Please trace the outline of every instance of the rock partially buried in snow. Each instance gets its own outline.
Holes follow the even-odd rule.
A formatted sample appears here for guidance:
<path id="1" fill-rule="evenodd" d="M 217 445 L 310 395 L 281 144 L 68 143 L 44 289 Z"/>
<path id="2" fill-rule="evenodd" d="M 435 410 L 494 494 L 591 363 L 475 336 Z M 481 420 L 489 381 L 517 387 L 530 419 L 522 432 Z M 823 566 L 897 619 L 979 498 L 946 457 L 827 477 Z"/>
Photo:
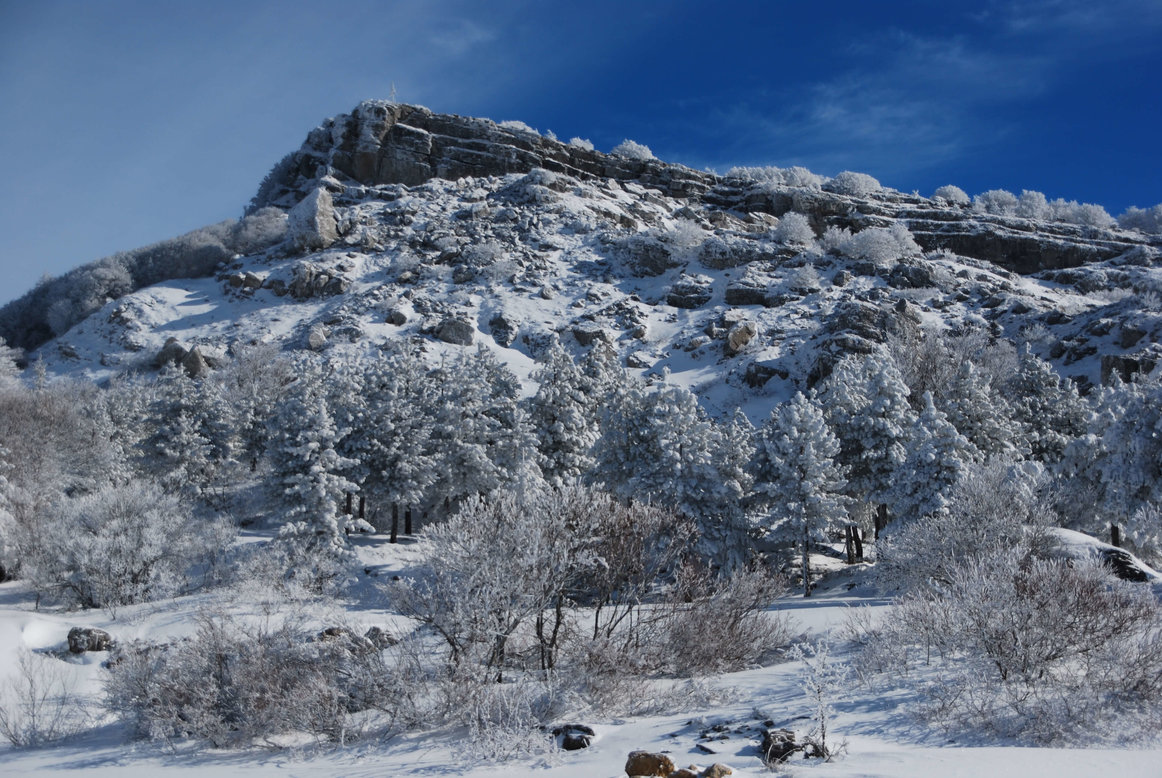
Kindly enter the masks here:
<path id="1" fill-rule="evenodd" d="M 726 352 L 732 355 L 740 353 L 758 334 L 758 330 L 757 326 L 754 322 L 747 320 L 739 323 L 732 327 L 727 336 L 726 348 Z"/>
<path id="2" fill-rule="evenodd" d="M 663 754 L 644 751 L 634 751 L 629 754 L 625 767 L 626 774 L 630 776 L 659 776 L 665 778 L 675 771 L 675 764 L 669 757 Z"/>
<path id="3" fill-rule="evenodd" d="M 438 339 L 450 344 L 467 346 L 472 344 L 474 335 L 474 328 L 469 322 L 455 318 L 447 318 L 442 321 L 438 327 L 435 334 Z"/>
<path id="4" fill-rule="evenodd" d="M 111 634 L 99 629 L 86 627 L 74 627 L 69 632 L 67 638 L 70 653 L 81 654 L 93 651 L 109 651 L 113 645 Z"/>
<path id="5" fill-rule="evenodd" d="M 568 724 L 557 727 L 552 730 L 553 735 L 560 738 L 560 747 L 566 751 L 581 750 L 590 746 L 596 734 L 592 728 L 585 725 L 575 724 Z"/>

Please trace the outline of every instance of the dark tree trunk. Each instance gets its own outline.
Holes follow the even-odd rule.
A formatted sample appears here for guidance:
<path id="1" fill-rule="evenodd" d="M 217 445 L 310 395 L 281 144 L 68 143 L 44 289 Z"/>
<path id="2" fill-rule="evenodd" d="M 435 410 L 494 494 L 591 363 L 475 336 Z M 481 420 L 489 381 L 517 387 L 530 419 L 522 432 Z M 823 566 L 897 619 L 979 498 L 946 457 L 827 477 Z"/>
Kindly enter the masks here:
<path id="1" fill-rule="evenodd" d="M 855 555 L 855 550 L 853 534 L 853 528 L 850 524 L 845 527 L 845 549 L 847 558 L 847 562 L 849 565 L 854 564 L 856 560 Z"/>
<path id="2" fill-rule="evenodd" d="M 852 530 L 853 540 L 855 548 L 855 554 L 857 561 L 864 561 L 864 554 L 862 532 L 858 526 L 853 525 Z"/>
<path id="3" fill-rule="evenodd" d="M 1110 528 L 1111 545 L 1121 548 L 1121 531 L 1119 525 L 1111 523 Z"/>
<path id="4" fill-rule="evenodd" d="M 409 536 L 413 534 L 413 529 L 412 508 L 408 506 L 405 512 L 405 528 L 404 532 Z"/>
<path id="5" fill-rule="evenodd" d="M 398 504 L 393 504 L 392 509 L 392 519 L 390 537 L 390 542 L 394 544 L 398 542 L 399 508 Z"/>
<path id="6" fill-rule="evenodd" d="M 888 512 L 887 505 L 882 503 L 877 506 L 874 522 L 874 538 L 878 541 L 881 531 L 888 525 Z"/>
<path id="7" fill-rule="evenodd" d="M 359 500 L 359 519 L 366 519 L 366 496 L 361 494 Z"/>
<path id="8" fill-rule="evenodd" d="M 353 494 L 349 492 L 346 495 L 344 514 L 348 516 L 352 514 L 353 502 Z"/>

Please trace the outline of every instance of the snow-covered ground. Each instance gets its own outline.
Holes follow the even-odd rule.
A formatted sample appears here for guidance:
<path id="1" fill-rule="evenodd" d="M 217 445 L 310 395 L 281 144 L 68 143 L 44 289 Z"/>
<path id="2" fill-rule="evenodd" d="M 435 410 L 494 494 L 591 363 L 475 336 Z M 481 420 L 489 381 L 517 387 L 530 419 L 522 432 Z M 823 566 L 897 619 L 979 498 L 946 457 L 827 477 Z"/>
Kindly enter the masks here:
<path id="1" fill-rule="evenodd" d="M 206 750 L 128 742 L 123 727 L 107 717 L 62 744 L 23 751 L 0 745 L 0 775 L 143 777 L 161 774 L 230 776 L 291 775 L 380 776 L 384 775 L 543 776 L 550 778 L 586 778 L 623 776 L 626 756 L 636 749 L 664 752 L 679 766 L 724 763 L 740 776 L 767 774 L 758 754 L 759 727 L 766 721 L 804 733 L 810 728 L 810 707 L 800 688 L 801 664 L 786 661 L 708 679 L 695 700 L 674 700 L 674 713 L 619 719 L 584 719 L 598 734 L 590 748 L 498 763 L 478 762 L 458 731 L 415 732 L 385 740 L 358 740 L 344 747 L 312 744 L 241 752 Z M 1136 750 L 1032 748 L 973 743 L 925 730 L 910 719 L 907 692 L 882 693 L 856 684 L 848 697 L 837 702 L 831 738 L 846 741 L 845 752 L 830 762 L 792 760 L 782 770 L 791 775 L 912 777 L 947 776 L 1029 777 L 1039 775 L 1086 778 L 1097 775 L 1158 776 L 1162 745 Z M 66 671 L 78 694 L 100 695 L 105 652 L 71 656 L 65 651 L 67 630 L 78 625 L 103 628 L 119 640 L 168 640 L 194 632 L 198 614 L 213 610 L 259 619 L 266 599 L 260 584 L 247 585 L 245 598 L 233 589 L 121 609 L 115 619 L 100 611 L 68 612 L 34 610 L 34 600 L 19 581 L 0 585 L 0 665 L 8 677 L 15 677 L 19 652 L 31 649 Z M 803 639 L 827 639 L 849 659 L 842 633 L 852 607 L 867 608 L 874 619 L 889 615 L 887 600 L 871 586 L 869 567 L 846 567 L 820 556 L 817 565 L 831 569 L 810 599 L 787 593 L 771 608 L 788 616 Z M 349 602 L 315 602 L 305 607 L 309 618 L 322 626 L 343 617 L 357 626 L 399 624 L 369 586 L 356 586 Z M 380 577 L 403 573 L 417 562 L 420 546 L 411 542 L 392 545 L 379 535 L 360 538 L 357 547 L 364 566 Z"/>

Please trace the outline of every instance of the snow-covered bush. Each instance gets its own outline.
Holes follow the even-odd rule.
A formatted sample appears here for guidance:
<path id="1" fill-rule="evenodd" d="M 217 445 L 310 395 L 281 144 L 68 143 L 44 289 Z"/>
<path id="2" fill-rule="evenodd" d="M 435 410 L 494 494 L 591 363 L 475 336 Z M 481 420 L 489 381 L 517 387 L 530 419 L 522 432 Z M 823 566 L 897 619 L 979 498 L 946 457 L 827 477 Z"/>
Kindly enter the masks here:
<path id="1" fill-rule="evenodd" d="M 956 205 L 967 205 L 971 203 L 971 199 L 967 193 L 959 187 L 954 185 L 945 185 L 936 189 L 933 194 L 933 199 L 941 199 L 948 203 Z"/>
<path id="2" fill-rule="evenodd" d="M 647 146 L 628 139 L 625 139 L 611 150 L 612 155 L 638 160 L 652 160 L 656 159 L 652 151 Z"/>
<path id="3" fill-rule="evenodd" d="M 595 147 L 593 143 L 589 140 L 578 137 L 574 137 L 569 140 L 568 145 L 577 148 L 587 151 L 594 151 Z"/>
<path id="4" fill-rule="evenodd" d="M 1008 216 L 1015 215 L 1018 204 L 1018 199 L 1014 194 L 1006 190 L 998 189 L 987 191 L 976 196 L 973 202 L 974 209 L 980 212 L 997 215 Z"/>
<path id="5" fill-rule="evenodd" d="M 1150 234 L 1162 234 L 1162 203 L 1149 208 L 1145 209 L 1131 206 L 1117 218 L 1118 224 L 1125 229 L 1131 229 Z"/>
<path id="6" fill-rule="evenodd" d="M 1024 218 L 1038 220 L 1046 220 L 1052 218 L 1054 214 L 1047 199 L 1043 193 L 1037 191 L 1023 190 L 1019 196 L 1016 208 L 1016 215 Z"/>
<path id="7" fill-rule="evenodd" d="M 817 190 L 821 188 L 825 180 L 823 176 L 818 175 L 801 166 L 795 166 L 788 168 L 782 168 L 771 166 L 764 167 L 733 167 L 727 171 L 727 177 L 736 177 L 780 187 L 803 188 Z"/>
<path id="8" fill-rule="evenodd" d="M 103 608 L 113 611 L 119 606 L 170 596 L 191 586 L 195 567 L 212 563 L 232 540 L 232 531 L 224 522 L 193 516 L 188 505 L 149 482 L 133 481 L 121 486 L 107 486 L 93 493 L 60 500 L 50 512 L 41 513 L 31 525 L 18 525 L 18 544 L 23 554 L 25 575 L 39 593 L 61 599 L 66 605 Z"/>
<path id="9" fill-rule="evenodd" d="M 520 134 L 526 134 L 540 136 L 539 132 L 524 122 L 519 120 L 506 120 L 498 123 L 497 126 L 501 129 Z"/>
<path id="10" fill-rule="evenodd" d="M 53 657 L 37 654 L 22 648 L 17 661 L 17 674 L 0 688 L 0 736 L 17 748 L 37 747 L 69 737 L 82 731 L 92 720 L 91 702 L 78 693 L 73 679 L 69 677 L 70 666 Z"/>
<path id="11" fill-rule="evenodd" d="M 815 234 L 810 224 L 808 217 L 804 214 L 792 211 L 785 214 L 780 220 L 774 231 L 775 240 L 785 245 L 796 246 L 812 246 L 815 241 Z"/>
<path id="12" fill-rule="evenodd" d="M 824 190 L 850 196 L 866 196 L 881 191 L 883 187 L 878 180 L 867 174 L 850 171 L 844 171 L 826 181 L 823 186 Z"/>
<path id="13" fill-rule="evenodd" d="M 867 260 L 877 264 L 886 264 L 903 258 L 921 255 L 921 249 L 905 225 L 898 222 L 887 228 L 873 227 L 864 229 L 854 234 L 839 248 L 843 254 L 852 258 Z"/>
<path id="14" fill-rule="evenodd" d="M 1099 562 L 1070 563 L 1040 559 L 1021 546 L 989 556 L 955 563 L 940 589 L 919 590 L 902 598 L 871 641 L 870 661 L 889 664 L 896 673 L 904 671 L 922 699 L 917 716 L 953 732 L 976 732 L 1043 745 L 1080 745 L 1101 742 L 1122 747 L 1154 736 L 1162 722 L 1162 607 L 1147 586 L 1115 580 Z"/>
<path id="15" fill-rule="evenodd" d="M 1053 218 L 1058 221 L 1085 226 L 1104 228 L 1112 227 L 1117 223 L 1101 205 L 1068 201 L 1058 198 L 1049 203 Z"/>
<path id="16" fill-rule="evenodd" d="M 349 714 L 373 707 L 382 697 L 388 679 L 379 653 L 372 644 L 357 640 L 313 638 L 294 618 L 277 625 L 246 625 L 223 614 L 202 614 L 194 637 L 165 646 L 134 645 L 123 647 L 118 661 L 112 665 L 106 688 L 107 707 L 118 715 L 137 737 L 169 741 L 191 738 L 214 747 L 251 746 L 257 738 L 268 741 L 275 736 L 304 733 L 342 743 L 358 734 Z"/>

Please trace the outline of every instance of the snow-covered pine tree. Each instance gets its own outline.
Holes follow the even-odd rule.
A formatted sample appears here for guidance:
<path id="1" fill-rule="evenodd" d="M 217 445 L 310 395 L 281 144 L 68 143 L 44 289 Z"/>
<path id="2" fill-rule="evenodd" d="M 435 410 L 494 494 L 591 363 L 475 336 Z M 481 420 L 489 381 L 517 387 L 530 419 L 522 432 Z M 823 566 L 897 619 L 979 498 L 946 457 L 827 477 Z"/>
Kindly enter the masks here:
<path id="1" fill-rule="evenodd" d="M 939 406 L 949 421 L 975 448 L 974 460 L 980 462 L 995 456 L 1014 458 L 1022 454 L 1017 447 L 1021 439 L 1019 425 L 1014 422 L 1010 405 L 1005 399 L 992 393 L 987 380 L 971 361 L 965 360 L 951 381 Z"/>
<path id="2" fill-rule="evenodd" d="M 182 492 L 194 496 L 204 496 L 216 483 L 220 472 L 231 460 L 235 443 L 231 410 L 217 382 L 209 378 L 197 380 L 189 377 L 180 366 L 169 365 L 160 372 L 147 423 L 153 432 L 145 443 L 144 467 L 155 473 L 163 488 L 170 492 Z"/>
<path id="3" fill-rule="evenodd" d="M 792 400 L 779 406 L 758 432 L 756 452 L 753 461 L 754 485 L 754 503 L 759 512 L 758 522 L 763 528 L 792 540 L 800 548 L 805 596 L 810 594 L 810 545 L 828 540 L 828 533 L 842 527 L 847 518 L 848 498 L 843 494 L 846 484 L 841 468 L 836 461 L 841 449 L 840 442 L 828 426 L 822 411 L 814 401 L 798 393 Z"/>
<path id="4" fill-rule="evenodd" d="M 945 510 L 953 490 L 966 463 L 972 460 L 973 450 L 971 445 L 935 406 L 930 392 L 925 392 L 922 399 L 923 408 L 914 426 L 906 458 L 895 479 L 891 493 L 891 510 L 898 520 L 910 520 L 935 515 Z"/>
<path id="5" fill-rule="evenodd" d="M 841 446 L 839 461 L 845 468 L 850 495 L 880 507 L 876 520 L 877 533 L 888 521 L 885 507 L 890 500 L 894 480 L 907 455 L 907 446 L 916 418 L 908 403 L 908 389 L 891 360 L 876 353 L 862 358 L 850 356 L 840 361 L 819 394 L 819 402 Z"/>
<path id="6" fill-rule="evenodd" d="M 1007 389 L 1013 400 L 1014 419 L 1021 425 L 1023 442 L 1033 457 L 1049 466 L 1061 460 L 1070 441 L 1085 434 L 1090 410 L 1071 381 L 1063 381 L 1048 363 L 1034 355 L 1026 344 L 1020 355 L 1017 371 Z"/>
<path id="7" fill-rule="evenodd" d="M 595 461 L 591 450 L 600 433 L 597 415 L 600 406 L 592 398 L 593 382 L 555 341 L 541 356 L 539 367 L 531 376 L 539 385 L 536 393 L 527 403 L 529 418 L 537 440 L 540 468 L 546 480 L 555 487 L 575 481 L 590 471 Z"/>
<path id="8" fill-rule="evenodd" d="M 335 450 L 342 436 L 327 406 L 321 384 L 321 372 L 317 366 L 304 365 L 298 382 L 285 398 L 274 420 L 275 435 L 270 449 L 274 490 L 283 507 L 287 531 L 320 546 L 342 547 L 345 542 L 338 501 L 344 493 L 356 491 L 358 487 L 341 474 L 352 464 Z"/>
<path id="9" fill-rule="evenodd" d="M 22 355 L 22 350 L 9 347 L 4 339 L 0 336 L 0 391 L 20 385 L 21 372 L 17 364 Z"/>
<path id="10" fill-rule="evenodd" d="M 607 416 L 596 449 L 598 463 L 593 476 L 609 490 L 625 498 L 646 501 L 678 510 L 698 525 L 701 552 L 723 566 L 739 562 L 743 534 L 741 502 L 746 476 L 737 451 L 737 427 L 732 440 L 710 419 L 689 390 L 672 385 L 650 392 L 638 381 L 630 381 Z"/>

